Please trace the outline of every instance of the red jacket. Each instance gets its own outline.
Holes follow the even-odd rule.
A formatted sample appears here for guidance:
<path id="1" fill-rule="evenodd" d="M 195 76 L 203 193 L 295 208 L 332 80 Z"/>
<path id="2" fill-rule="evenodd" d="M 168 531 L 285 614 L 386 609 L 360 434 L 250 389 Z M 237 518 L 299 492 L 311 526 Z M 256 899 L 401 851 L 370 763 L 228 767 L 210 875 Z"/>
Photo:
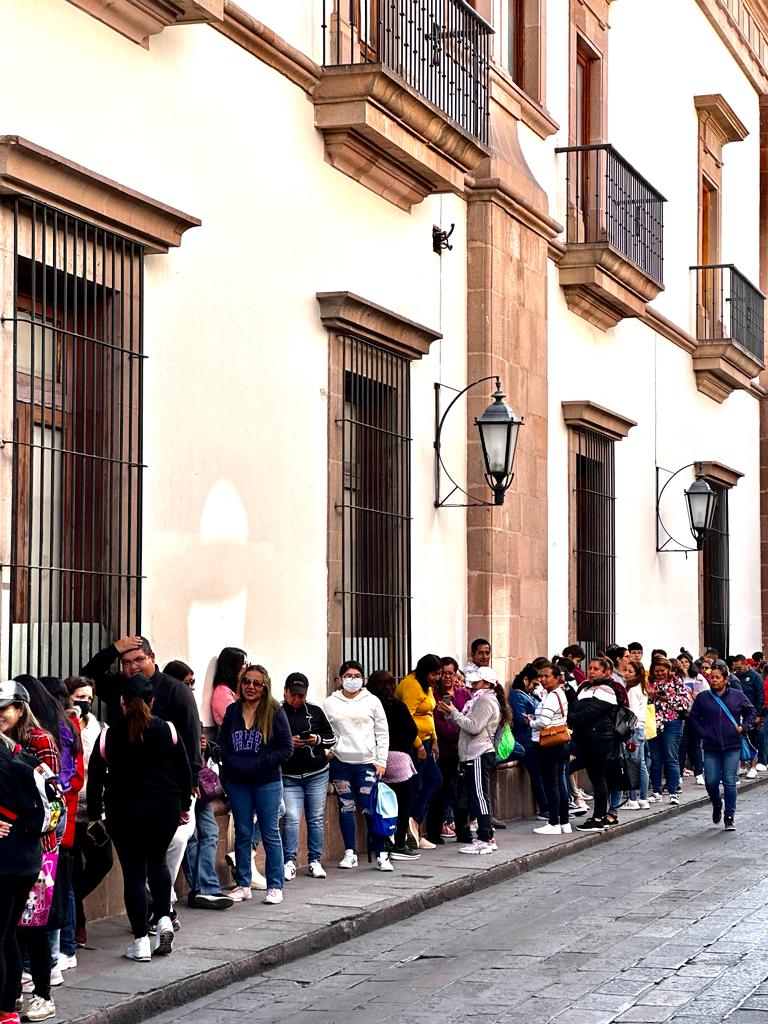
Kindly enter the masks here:
<path id="1" fill-rule="evenodd" d="M 84 784 L 85 777 L 83 753 L 82 746 L 75 760 L 75 771 L 70 781 L 70 786 L 65 795 L 65 802 L 67 814 L 66 827 L 62 838 L 61 847 L 69 849 L 74 845 L 76 820 L 78 801 L 78 795 Z M 70 720 L 70 727 L 80 733 L 81 729 L 80 721 L 73 716 Z"/>

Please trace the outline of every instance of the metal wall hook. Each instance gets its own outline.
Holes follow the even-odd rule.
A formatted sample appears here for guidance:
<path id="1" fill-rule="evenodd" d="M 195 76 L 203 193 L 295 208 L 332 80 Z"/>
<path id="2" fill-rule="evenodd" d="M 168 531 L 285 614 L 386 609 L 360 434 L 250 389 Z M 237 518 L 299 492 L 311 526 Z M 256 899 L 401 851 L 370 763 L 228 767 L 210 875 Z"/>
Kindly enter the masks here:
<path id="1" fill-rule="evenodd" d="M 433 225 L 432 232 L 432 236 L 433 250 L 436 254 L 440 254 L 443 249 L 452 250 L 453 247 L 448 240 L 452 235 L 455 228 L 455 224 L 451 222 L 450 230 L 446 232 L 437 225 Z"/>

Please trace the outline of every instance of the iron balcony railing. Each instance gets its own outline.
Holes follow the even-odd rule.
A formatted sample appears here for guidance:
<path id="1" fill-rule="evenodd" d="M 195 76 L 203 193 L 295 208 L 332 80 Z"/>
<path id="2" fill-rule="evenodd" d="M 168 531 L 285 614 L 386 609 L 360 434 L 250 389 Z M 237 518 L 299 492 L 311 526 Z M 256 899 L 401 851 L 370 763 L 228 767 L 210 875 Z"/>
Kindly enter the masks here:
<path id="1" fill-rule="evenodd" d="M 658 284 L 663 285 L 663 205 L 666 199 L 652 186 L 608 143 L 557 148 L 556 153 L 566 153 L 567 213 L 567 243 L 572 244 L 607 242 Z"/>
<path id="2" fill-rule="evenodd" d="M 697 338 L 701 343 L 716 342 L 728 339 L 735 341 L 764 364 L 764 314 L 765 297 L 752 283 L 731 264 L 699 265 L 690 268 L 696 275 Z"/>
<path id="3" fill-rule="evenodd" d="M 489 136 L 489 91 L 490 39 L 493 29 L 463 0 L 322 0 L 323 67 L 381 63 L 388 67 L 474 137 L 487 144 Z"/>

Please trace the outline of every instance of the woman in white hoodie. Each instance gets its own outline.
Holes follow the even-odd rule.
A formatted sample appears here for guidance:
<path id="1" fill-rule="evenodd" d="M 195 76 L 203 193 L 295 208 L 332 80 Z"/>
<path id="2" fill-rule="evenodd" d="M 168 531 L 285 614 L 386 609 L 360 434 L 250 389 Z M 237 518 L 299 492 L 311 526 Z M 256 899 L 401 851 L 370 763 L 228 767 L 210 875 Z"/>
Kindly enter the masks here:
<path id="1" fill-rule="evenodd" d="M 355 868 L 358 864 L 356 849 L 356 806 L 367 812 L 372 788 L 376 780 L 384 774 L 389 751 L 389 731 L 385 712 L 380 700 L 363 687 L 364 675 L 362 666 L 357 661 L 346 661 L 340 666 L 339 675 L 341 688 L 330 695 L 323 704 L 323 710 L 337 739 L 330 763 L 330 780 L 338 800 L 340 829 L 346 847 L 339 868 Z M 376 856 L 376 868 L 381 871 L 392 871 L 393 867 L 384 848 L 384 838 L 371 836 L 373 847 Z"/>
<path id="2" fill-rule="evenodd" d="M 457 840 L 468 843 L 458 851 L 463 854 L 490 854 L 498 848 L 493 835 L 490 789 L 491 773 L 496 764 L 494 737 L 499 724 L 511 717 L 503 690 L 493 669 L 480 666 L 475 675 L 472 689 L 473 697 L 460 712 L 445 695 L 437 706 L 459 730 L 458 744 L 460 793 L 454 812 Z M 471 839 L 467 818 L 476 818 L 478 823 L 476 839 Z"/>
<path id="3" fill-rule="evenodd" d="M 569 822 L 569 789 L 567 779 L 567 767 L 569 762 L 570 746 L 569 742 L 541 746 L 541 730 L 553 726 L 565 726 L 568 712 L 568 700 L 564 686 L 565 680 L 560 666 L 547 661 L 539 666 L 539 679 L 547 693 L 536 711 L 535 717 L 529 717 L 533 742 L 539 744 L 539 763 L 548 806 L 549 823 L 533 829 L 534 833 L 545 835 L 557 835 L 573 831 Z"/>

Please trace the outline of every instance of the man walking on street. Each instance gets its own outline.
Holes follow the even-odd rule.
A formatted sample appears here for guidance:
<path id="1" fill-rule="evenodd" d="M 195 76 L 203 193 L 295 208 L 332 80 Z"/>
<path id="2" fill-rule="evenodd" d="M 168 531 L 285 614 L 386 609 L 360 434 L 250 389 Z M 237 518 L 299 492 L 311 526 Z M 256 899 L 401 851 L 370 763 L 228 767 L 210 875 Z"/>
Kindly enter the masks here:
<path id="1" fill-rule="evenodd" d="M 120 685 L 122 680 L 142 675 L 151 681 L 154 692 L 153 714 L 174 725 L 187 753 L 192 773 L 193 797 L 188 822 L 179 825 L 168 850 L 166 860 L 173 885 L 180 869 L 188 841 L 195 829 L 195 798 L 199 795 L 198 784 L 201 761 L 201 730 L 198 711 L 192 691 L 182 682 L 160 671 L 155 663 L 155 655 L 147 639 L 140 636 L 127 636 L 95 654 L 82 670 L 82 675 L 94 679 L 96 686 L 96 695 L 108 705 L 111 721 L 120 715 Z M 114 672 L 111 667 L 119 659 L 119 672 Z"/>
<path id="2" fill-rule="evenodd" d="M 756 710 L 744 693 L 731 687 L 728 681 L 728 670 L 725 663 L 719 660 L 713 664 L 709 680 L 710 690 L 700 693 L 692 705 L 689 720 L 703 741 L 705 785 L 713 807 L 712 820 L 717 825 L 723 816 L 723 803 L 720 793 L 720 783 L 722 780 L 725 803 L 724 830 L 733 831 L 737 795 L 736 782 L 741 752 L 742 735 L 748 734 L 756 718 Z"/>

